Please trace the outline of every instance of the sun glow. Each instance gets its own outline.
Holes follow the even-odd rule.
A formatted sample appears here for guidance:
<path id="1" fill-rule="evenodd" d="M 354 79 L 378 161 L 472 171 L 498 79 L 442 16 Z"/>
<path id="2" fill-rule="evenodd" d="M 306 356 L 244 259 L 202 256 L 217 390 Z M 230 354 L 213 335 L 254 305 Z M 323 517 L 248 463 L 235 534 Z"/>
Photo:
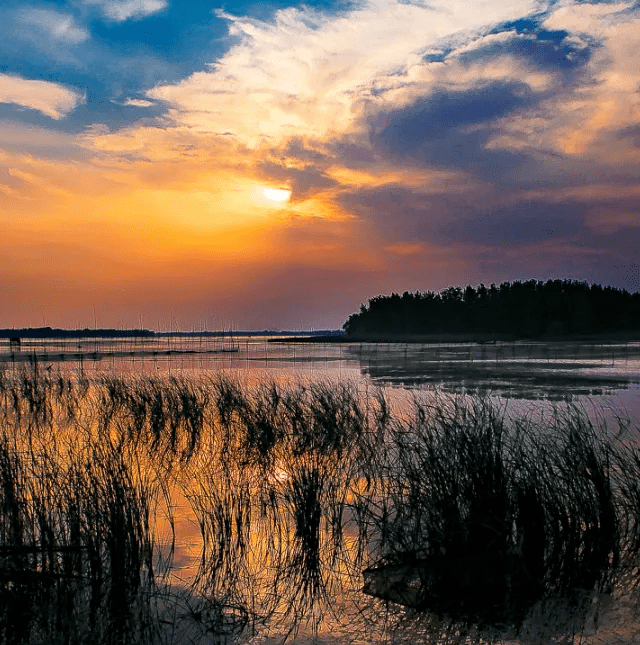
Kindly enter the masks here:
<path id="1" fill-rule="evenodd" d="M 272 201 L 280 202 L 284 202 L 288 201 L 291 195 L 291 191 L 286 189 L 263 188 L 263 195 L 268 199 Z"/>

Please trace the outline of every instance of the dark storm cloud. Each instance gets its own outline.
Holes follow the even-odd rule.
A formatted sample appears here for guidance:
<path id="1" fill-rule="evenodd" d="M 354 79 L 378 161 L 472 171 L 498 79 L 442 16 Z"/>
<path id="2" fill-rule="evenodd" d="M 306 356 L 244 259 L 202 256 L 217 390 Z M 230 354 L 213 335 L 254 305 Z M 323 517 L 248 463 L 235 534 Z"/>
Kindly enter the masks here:
<path id="1" fill-rule="evenodd" d="M 342 206 L 374 224 L 387 243 L 423 242 L 449 245 L 454 244 L 476 244 L 489 247 L 524 246 L 551 239 L 567 239 L 586 235 L 585 219 L 586 211 L 584 205 L 577 203 L 562 203 L 542 201 L 522 201 L 509 205 L 482 207 L 482 198 L 464 197 L 449 195 L 424 195 L 398 185 L 393 185 L 343 194 L 341 200 Z"/>
<path id="2" fill-rule="evenodd" d="M 480 192 L 457 190 L 453 183 L 436 192 L 396 184 L 343 192 L 339 201 L 345 209 L 372 223 L 388 243 L 420 241 L 448 245 L 471 243 L 497 249 L 525 246 L 553 240 L 582 240 L 586 246 L 597 245 L 598 235 L 587 228 L 588 208 L 578 199 L 561 201 L 554 190 L 584 186 L 586 176 L 599 181 L 598 162 L 587 163 L 563 154 L 532 147 L 505 149 L 490 144 L 512 118 L 533 117 L 544 118 L 546 101 L 586 80 L 586 71 L 597 43 L 570 38 L 566 31 L 544 31 L 535 20 L 527 20 L 505 26 L 493 33 L 512 32 L 514 37 L 488 38 L 468 51 L 451 55 L 453 64 L 445 82 L 435 84 L 431 92 L 406 105 L 367 114 L 364 124 L 368 132 L 369 154 L 393 167 L 431 170 L 460 171 L 483 187 Z M 480 72 L 474 85 L 464 81 L 456 88 L 455 69 L 482 69 L 482 64 L 492 65 L 499 57 L 512 62 L 519 60 L 530 70 L 536 69 L 552 80 L 548 85 L 537 87 L 517 78 L 485 79 Z M 343 159 L 356 166 L 369 161 L 366 147 L 334 143 L 334 150 L 344 149 Z M 532 198 L 524 195 L 524 191 L 548 192 L 549 197 Z M 631 207 L 614 199 L 611 205 L 613 212 Z M 639 134 L 633 130 L 625 134 L 635 142 Z"/>
<path id="3" fill-rule="evenodd" d="M 487 149 L 486 143 L 494 133 L 492 122 L 517 111 L 536 106 L 539 99 L 526 84 L 514 82 L 494 82 L 485 86 L 464 90 L 445 91 L 440 90 L 429 96 L 418 99 L 410 106 L 389 111 L 383 115 L 377 115 L 371 126 L 370 142 L 376 153 L 403 163 L 459 169 L 471 172 L 484 179 L 497 182 L 510 181 L 514 176 L 514 170 L 527 162 L 527 155 L 521 152 Z"/>
<path id="4" fill-rule="evenodd" d="M 496 247 L 528 245 L 547 240 L 572 238 L 586 233 L 584 206 L 580 204 L 554 203 L 540 201 L 520 202 L 514 205 L 503 205 L 489 209 L 479 209 L 474 212 L 462 212 L 455 218 L 446 224 L 439 232 L 442 237 L 452 242 L 475 243 L 482 245 Z"/>
<path id="5" fill-rule="evenodd" d="M 488 85 L 467 90 L 447 91 L 441 90 L 415 101 L 412 105 L 386 113 L 384 127 L 374 135 L 374 141 L 392 154 L 407 155 L 422 157 L 429 154 L 428 149 L 431 144 L 437 143 L 448 136 L 450 132 L 457 132 L 466 127 L 489 122 L 516 110 L 532 105 L 536 101 L 527 84 L 513 82 L 501 83 L 495 82 Z"/>
<path id="6" fill-rule="evenodd" d="M 430 93 L 417 98 L 408 105 L 369 113 L 363 123 L 369 134 L 369 142 L 374 155 L 389 159 L 395 163 L 464 170 L 503 189 L 551 185 L 559 181 L 557 160 L 551 159 L 556 154 L 538 149 L 526 148 L 508 150 L 488 145 L 493 138 L 501 134 L 506 120 L 523 115 L 545 118 L 545 102 L 573 89 L 581 83 L 591 82 L 587 74 L 588 64 L 598 44 L 569 37 L 568 32 L 543 30 L 533 19 L 503 26 L 493 34 L 506 37 L 489 38 L 468 50 L 443 56 L 443 61 L 453 63 L 443 82 L 436 83 Z M 482 77 L 483 64 L 490 66 L 498 60 L 504 60 L 547 75 L 550 80 L 548 87 L 537 87 L 530 85 L 524 72 L 521 78 L 488 79 Z M 479 76 L 470 87 L 467 80 L 456 88 L 456 70 L 472 70 Z M 572 173 L 572 161 L 565 158 L 566 165 L 560 174 Z M 366 159 L 358 148 L 346 155 L 356 161 L 359 155 Z M 586 170 L 582 165 L 578 170 L 581 175 Z M 546 154 L 548 165 L 542 159 Z"/>

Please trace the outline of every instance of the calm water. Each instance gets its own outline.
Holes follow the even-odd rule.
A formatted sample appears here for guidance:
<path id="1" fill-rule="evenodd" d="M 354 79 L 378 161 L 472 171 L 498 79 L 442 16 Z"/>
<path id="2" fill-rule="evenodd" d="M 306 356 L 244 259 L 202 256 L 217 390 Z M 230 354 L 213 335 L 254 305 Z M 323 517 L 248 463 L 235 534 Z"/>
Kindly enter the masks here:
<path id="1" fill-rule="evenodd" d="M 348 380 L 362 392 L 373 392 L 379 386 L 384 386 L 392 403 L 400 405 L 415 393 L 486 394 L 518 412 L 543 411 L 572 401 L 601 416 L 629 415 L 633 419 L 640 418 L 640 343 L 538 343 L 528 342 L 485 344 L 346 344 L 274 342 L 267 336 L 254 336 L 229 339 L 186 337 L 171 338 L 26 341 L 12 353 L 7 340 L 0 345 L 0 360 L 8 371 L 36 359 L 41 369 L 81 371 L 89 374 L 152 375 L 172 374 L 202 376 L 223 371 L 250 385 L 268 380 L 299 382 Z M 359 579 L 351 581 L 353 598 L 335 597 L 317 635 L 301 632 L 291 642 L 343 643 L 416 642 L 420 629 L 430 629 L 414 617 L 410 619 L 402 612 L 382 612 L 381 602 L 358 594 Z M 202 547 L 199 530 L 183 489 L 172 498 L 176 533 L 174 572 L 177 585 L 188 583 L 196 568 Z M 251 643 L 280 643 L 287 631 L 266 632 L 255 635 Z M 377 627 L 370 624 L 377 611 L 384 616 Z M 160 534 L 168 529 L 159 518 L 157 528 Z"/>
<path id="2" fill-rule="evenodd" d="M 502 398 L 535 401 L 600 400 L 632 408 L 640 392 L 640 343 L 515 342 L 443 344 L 363 343 L 293 343 L 264 336 L 221 338 L 184 336 L 168 338 L 75 340 L 23 340 L 21 348 L 12 352 L 7 340 L 0 341 L 0 363 L 10 368 L 35 357 L 46 368 L 59 367 L 90 372 L 134 373 L 138 374 L 231 372 L 248 381 L 285 378 L 354 380 L 366 387 L 376 384 L 404 389 L 439 389 L 455 393 L 480 393 Z"/>

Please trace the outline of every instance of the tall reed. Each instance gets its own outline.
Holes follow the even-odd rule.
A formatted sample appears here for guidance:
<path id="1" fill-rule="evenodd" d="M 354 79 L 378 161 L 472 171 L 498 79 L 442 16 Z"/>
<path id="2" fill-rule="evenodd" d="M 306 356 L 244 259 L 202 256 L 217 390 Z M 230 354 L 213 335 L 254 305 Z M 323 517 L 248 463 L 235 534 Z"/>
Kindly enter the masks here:
<path id="1" fill-rule="evenodd" d="M 316 626 L 329 605 L 335 582 L 331 572 L 336 569 L 344 546 L 343 532 L 359 437 L 366 431 L 365 420 L 354 388 L 316 383 L 309 387 L 265 383 L 248 392 L 226 378 L 213 381 L 214 409 L 212 443 L 195 468 L 198 487 L 189 495 L 202 532 L 204 548 L 197 584 L 202 593 L 224 604 L 243 605 L 254 622 L 274 621 L 295 628 L 307 620 Z"/>
<path id="2" fill-rule="evenodd" d="M 635 471 L 628 457 L 579 408 L 571 407 L 539 423 L 527 418 L 512 420 L 487 400 L 446 399 L 425 404 L 418 401 L 408 422 L 394 425 L 386 449 L 384 493 L 368 507 L 375 530 L 375 551 L 380 558 L 379 576 L 391 566 L 397 573 L 409 564 L 419 574 L 422 594 L 416 602 L 419 606 L 473 620 L 519 620 L 533 603 L 550 596 L 563 597 L 578 589 L 602 588 L 610 582 L 622 555 L 622 536 L 630 537 L 621 512 L 630 493 L 612 480 L 614 469 L 618 480 L 633 480 Z M 638 543 L 627 540 L 627 556 L 636 556 Z"/>
<path id="3" fill-rule="evenodd" d="M 65 642 L 70 643 L 101 643 L 148 642 L 147 632 L 150 628 L 148 599 L 154 587 L 153 556 L 154 545 L 149 520 L 152 491 L 134 480 L 121 452 L 111 445 L 61 446 L 54 441 L 48 446 L 41 444 L 26 451 L 5 429 L 0 438 L 0 593 L 4 600 L 0 614 L 0 632 L 7 643 Z"/>
<path id="4" fill-rule="evenodd" d="M 640 552 L 640 462 L 637 431 L 626 424 L 610 430 L 571 405 L 543 417 L 514 417 L 487 398 L 449 397 L 428 392 L 395 411 L 382 389 L 363 395 L 350 383 L 263 383 L 250 387 L 228 377 L 143 377 L 57 373 L 37 366 L 0 375 L 0 643 L 153 643 L 169 638 L 166 632 L 186 622 L 203 638 L 238 637 L 275 626 L 292 634 L 303 624 L 317 629 L 339 600 L 359 604 L 364 569 L 366 591 L 381 599 L 409 604 L 426 615 L 449 616 L 460 623 L 502 622 L 518 626 L 536 604 L 604 591 Z M 172 562 L 163 563 L 153 518 L 163 504 L 168 508 L 176 494 L 188 500 L 203 545 L 190 588 L 157 595 Z"/>

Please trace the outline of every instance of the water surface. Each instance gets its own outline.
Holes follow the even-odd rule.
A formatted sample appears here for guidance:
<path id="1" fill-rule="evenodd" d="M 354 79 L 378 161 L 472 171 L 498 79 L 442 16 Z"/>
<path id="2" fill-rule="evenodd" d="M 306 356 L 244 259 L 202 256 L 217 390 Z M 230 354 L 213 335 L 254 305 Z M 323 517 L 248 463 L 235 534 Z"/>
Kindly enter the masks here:
<path id="1" fill-rule="evenodd" d="M 594 417 L 614 420 L 618 416 L 629 416 L 633 423 L 640 415 L 640 343 L 499 343 L 491 344 L 313 343 L 273 342 L 266 335 L 227 339 L 185 336 L 169 338 L 23 341 L 19 352 L 0 345 L 0 359 L 8 373 L 17 373 L 31 362 L 42 374 L 53 374 L 58 369 L 78 375 L 136 378 L 188 377 L 197 381 L 223 373 L 252 388 L 273 381 L 293 387 L 321 382 L 349 382 L 364 399 L 374 401 L 378 388 L 383 388 L 392 406 L 401 412 L 414 396 L 429 397 L 451 394 L 464 396 L 485 395 L 515 414 L 542 414 L 573 403 L 583 407 Z M 425 635 L 435 628 L 429 619 L 398 607 L 389 609 L 382 601 L 360 594 L 362 580 L 358 571 L 346 566 L 346 558 L 328 588 L 336 593 L 298 631 L 293 641 L 326 643 L 431 642 Z M 201 508 L 201 517 L 214 517 L 206 505 L 216 498 L 221 513 L 226 499 L 238 501 L 233 491 L 246 491 L 245 502 L 253 504 L 262 485 L 260 464 L 234 471 L 222 470 L 215 475 L 205 453 L 183 471 L 174 471 L 168 493 L 175 531 L 175 550 L 170 572 L 176 589 L 188 588 L 197 576 L 203 547 L 202 532 L 195 509 Z M 343 482 L 332 461 L 281 458 L 283 465 L 270 468 L 280 504 L 285 507 L 315 472 L 324 472 L 328 481 Z M 273 525 L 264 519 L 254 522 L 252 538 L 256 554 L 245 574 L 253 586 L 255 602 L 265 602 L 278 565 L 259 549 L 271 539 Z M 253 643 L 275 643 L 287 636 L 286 620 L 242 638 Z M 295 512 L 289 512 L 289 523 L 280 524 L 284 541 L 295 538 Z M 158 516 L 155 530 L 166 539 L 171 537 L 169 520 Z M 205 642 L 207 634 L 199 635 L 193 642 Z M 274 617 L 282 609 L 271 603 Z M 183 606 L 195 601 L 184 595 Z M 277 593 L 286 593 L 276 586 Z"/>

